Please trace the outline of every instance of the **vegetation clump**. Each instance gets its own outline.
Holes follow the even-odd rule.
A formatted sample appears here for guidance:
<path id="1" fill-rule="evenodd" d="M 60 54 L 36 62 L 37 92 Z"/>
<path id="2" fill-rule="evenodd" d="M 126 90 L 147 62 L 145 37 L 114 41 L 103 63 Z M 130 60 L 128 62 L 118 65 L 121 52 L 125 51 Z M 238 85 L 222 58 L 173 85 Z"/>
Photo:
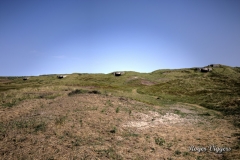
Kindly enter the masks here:
<path id="1" fill-rule="evenodd" d="M 163 138 L 157 137 L 156 139 L 155 137 L 155 142 L 157 145 L 162 146 L 164 145 L 165 141 Z"/>
<path id="2" fill-rule="evenodd" d="M 94 94 L 101 94 L 101 92 L 96 90 L 92 90 L 94 91 L 90 91 L 87 93 Z"/>
<path id="3" fill-rule="evenodd" d="M 77 94 L 83 94 L 88 92 L 85 90 L 79 89 L 77 89 L 67 94 L 70 96 Z"/>
<path id="4" fill-rule="evenodd" d="M 96 90 L 89 91 L 81 89 L 77 89 L 67 94 L 70 96 L 77 94 L 83 94 L 87 93 L 92 94 L 101 94 L 101 92 Z"/>

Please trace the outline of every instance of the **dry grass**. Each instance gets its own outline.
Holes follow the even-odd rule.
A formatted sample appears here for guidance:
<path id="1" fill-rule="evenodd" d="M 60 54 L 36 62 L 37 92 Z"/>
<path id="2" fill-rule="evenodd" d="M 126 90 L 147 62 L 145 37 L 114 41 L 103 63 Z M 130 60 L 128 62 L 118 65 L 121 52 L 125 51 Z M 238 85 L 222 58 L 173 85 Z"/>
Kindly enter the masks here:
<path id="1" fill-rule="evenodd" d="M 56 75 L 33 77 L 26 81 L 16 77 L 0 77 L 0 159 L 45 159 L 139 159 L 183 159 L 196 160 L 207 159 L 239 159 L 240 141 L 240 126 L 239 119 L 240 107 L 239 90 L 240 84 L 239 80 L 240 76 L 239 68 L 226 66 L 221 66 L 208 73 L 201 73 L 192 68 L 173 70 L 159 70 L 149 73 L 126 72 L 123 76 L 116 77 L 111 74 L 72 74 L 63 79 L 58 79 Z M 211 145 L 230 148 L 232 150 L 219 153 L 208 151 L 197 152 Z M 196 152 L 189 151 L 191 149 L 196 150 Z"/>
<path id="2" fill-rule="evenodd" d="M 221 116 L 221 113 L 196 106 L 185 104 L 178 104 L 166 106 L 149 105 L 125 97 L 111 96 L 108 94 L 92 94 L 93 92 L 76 93 L 69 96 L 69 93 L 75 93 L 77 87 L 47 87 L 39 88 L 35 90 L 29 89 L 24 89 L 20 91 L 14 91 L 4 92 L 6 98 L 9 95 L 22 96 L 27 92 L 36 95 L 40 95 L 43 93 L 53 93 L 57 92 L 59 96 L 51 99 L 45 97 L 41 98 L 34 96 L 29 99 L 25 99 L 21 101 L 13 107 L 3 107 L 0 111 L 0 155 L 1 159 L 11 160 L 18 159 L 183 159 L 237 159 L 240 155 L 237 148 L 236 140 L 239 135 L 239 130 Z M 231 147 L 232 151 L 219 154 L 212 152 L 207 152 L 201 153 L 189 151 L 189 146 L 204 146 L 215 145 L 221 147 Z"/>

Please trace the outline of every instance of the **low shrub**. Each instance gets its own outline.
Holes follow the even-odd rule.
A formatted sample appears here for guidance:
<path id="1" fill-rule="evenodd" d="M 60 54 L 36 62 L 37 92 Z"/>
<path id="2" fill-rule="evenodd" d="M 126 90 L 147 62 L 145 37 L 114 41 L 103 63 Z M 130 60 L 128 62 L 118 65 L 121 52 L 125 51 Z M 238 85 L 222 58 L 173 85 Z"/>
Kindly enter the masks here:
<path id="1" fill-rule="evenodd" d="M 71 96 L 76 94 L 80 94 L 87 93 L 87 91 L 85 90 L 79 89 L 77 89 L 73 91 L 69 93 L 68 92 L 68 96 Z"/>
<path id="2" fill-rule="evenodd" d="M 90 91 L 87 93 L 94 94 L 100 94 L 102 93 L 96 90 L 92 90 L 94 91 Z"/>
<path id="3" fill-rule="evenodd" d="M 160 146 L 164 145 L 165 141 L 164 139 L 160 138 L 155 138 L 155 143 Z"/>

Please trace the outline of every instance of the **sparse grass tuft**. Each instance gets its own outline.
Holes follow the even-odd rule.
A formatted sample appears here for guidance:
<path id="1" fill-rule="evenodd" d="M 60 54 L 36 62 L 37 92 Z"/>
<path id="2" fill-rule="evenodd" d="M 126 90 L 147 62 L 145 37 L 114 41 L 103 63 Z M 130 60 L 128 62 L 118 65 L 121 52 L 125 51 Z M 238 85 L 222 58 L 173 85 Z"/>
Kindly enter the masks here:
<path id="1" fill-rule="evenodd" d="M 34 126 L 35 132 L 41 131 L 44 132 L 46 131 L 46 123 L 45 122 L 41 122 L 39 123 Z"/>
<path id="2" fill-rule="evenodd" d="M 211 114 L 207 112 L 207 113 L 198 114 L 201 116 L 211 116 Z"/>
<path id="3" fill-rule="evenodd" d="M 30 133 L 37 132 L 42 131 L 40 132 L 45 132 L 47 127 L 47 123 L 45 121 L 41 120 L 30 119 L 26 120 L 22 119 L 22 120 L 13 121 L 8 125 L 8 129 L 17 129 L 25 131 Z"/>
<path id="4" fill-rule="evenodd" d="M 97 150 L 95 150 L 101 158 L 102 157 L 118 160 L 122 160 L 123 158 L 118 154 L 116 152 L 111 146 L 109 149 Z"/>
<path id="5" fill-rule="evenodd" d="M 81 128 L 83 126 L 83 122 L 81 118 L 79 121 Z"/>
<path id="6" fill-rule="evenodd" d="M 125 137 L 138 137 L 139 135 L 139 134 L 131 132 L 127 131 L 129 132 L 126 132 L 122 135 Z"/>
<path id="7" fill-rule="evenodd" d="M 178 150 L 177 149 L 174 153 L 176 154 L 174 155 L 180 155 L 182 153 Z"/>
<path id="8" fill-rule="evenodd" d="M 106 105 L 111 106 L 112 108 L 113 105 L 111 101 L 112 100 L 108 100 L 106 103 Z"/>
<path id="9" fill-rule="evenodd" d="M 112 130 L 109 131 L 112 133 L 116 133 L 117 132 L 117 128 L 115 127 L 114 126 Z"/>
<path id="10" fill-rule="evenodd" d="M 116 113 L 119 113 L 120 110 L 118 106 L 116 109 Z"/>
<path id="11" fill-rule="evenodd" d="M 76 139 L 72 141 L 72 145 L 75 146 L 80 146 L 82 142 L 82 139 L 78 137 L 76 138 L 74 138 Z"/>
<path id="12" fill-rule="evenodd" d="M 61 125 L 65 123 L 67 116 L 60 116 L 55 119 L 55 124 L 57 125 Z"/>
<path id="13" fill-rule="evenodd" d="M 67 94 L 70 96 L 77 94 L 83 94 L 88 92 L 88 91 L 80 89 L 77 89 Z"/>
<path id="14" fill-rule="evenodd" d="M 153 139 L 155 139 L 155 144 L 160 145 L 158 146 L 163 146 L 165 142 L 166 141 L 162 138 L 158 137 Z"/>
<path id="15" fill-rule="evenodd" d="M 132 111 L 130 109 L 129 111 L 129 115 L 131 115 Z"/>
<path id="16" fill-rule="evenodd" d="M 92 90 L 94 91 L 90 91 L 87 93 L 94 94 L 101 94 L 101 92 L 96 90 Z"/>
<path id="17" fill-rule="evenodd" d="M 101 113 L 105 113 L 107 109 L 107 107 L 104 107 L 101 111 Z"/>
<path id="18" fill-rule="evenodd" d="M 183 152 L 183 156 L 187 156 L 190 155 L 189 152 Z"/>
<path id="19" fill-rule="evenodd" d="M 2 105 L 3 107 L 10 108 L 16 105 L 17 104 L 16 101 L 12 101 L 14 102 L 4 103 Z"/>

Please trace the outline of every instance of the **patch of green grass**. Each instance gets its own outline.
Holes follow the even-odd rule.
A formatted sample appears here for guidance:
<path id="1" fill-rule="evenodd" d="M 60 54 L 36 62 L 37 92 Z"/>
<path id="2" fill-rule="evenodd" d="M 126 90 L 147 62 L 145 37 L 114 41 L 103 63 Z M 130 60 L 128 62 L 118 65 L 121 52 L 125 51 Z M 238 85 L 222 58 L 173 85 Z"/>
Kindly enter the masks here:
<path id="1" fill-rule="evenodd" d="M 114 126 L 112 130 L 110 130 L 110 133 L 116 133 L 117 132 L 117 128 L 115 127 Z"/>
<path id="2" fill-rule="evenodd" d="M 155 144 L 160 145 L 158 146 L 163 146 L 165 144 L 165 140 L 163 138 L 157 137 L 158 138 L 154 138 L 155 142 Z"/>
<path id="3" fill-rule="evenodd" d="M 119 113 L 120 109 L 118 106 L 116 109 L 116 113 Z"/>
<path id="4" fill-rule="evenodd" d="M 67 130 L 66 130 L 64 131 L 63 132 L 63 136 L 70 137 L 68 138 L 73 138 L 74 137 L 71 131 Z"/>
<path id="5" fill-rule="evenodd" d="M 72 142 L 72 145 L 75 146 L 80 146 L 82 143 L 82 139 L 79 137 L 75 138 Z"/>
<path id="6" fill-rule="evenodd" d="M 12 121 L 8 127 L 8 129 L 15 129 L 13 128 L 20 130 L 26 131 L 30 133 L 37 132 L 42 131 L 40 132 L 45 132 L 47 127 L 47 123 L 46 122 L 42 120 L 29 119 L 27 120 L 22 120 Z"/>
<path id="7" fill-rule="evenodd" d="M 167 143 L 166 146 L 167 149 L 169 149 L 174 145 L 171 143 Z"/>
<path id="8" fill-rule="evenodd" d="M 185 113 L 184 113 L 179 110 L 175 109 L 174 112 L 176 114 L 181 116 L 182 117 L 183 117 L 187 114 Z"/>
<path id="9" fill-rule="evenodd" d="M 58 95 L 51 95 L 44 97 L 47 99 L 54 99 L 60 96 L 60 94 L 56 94 Z"/>
<path id="10" fill-rule="evenodd" d="M 51 156 L 47 156 L 46 159 L 47 160 L 54 160 L 55 159 L 53 155 L 49 155 Z"/>
<path id="11" fill-rule="evenodd" d="M 28 127 L 32 126 L 33 122 L 33 121 L 19 120 L 20 121 L 16 121 L 12 122 L 12 126 L 17 128 L 20 129 L 28 128 Z"/>
<path id="12" fill-rule="evenodd" d="M 139 134 L 131 132 L 126 132 L 122 135 L 125 137 L 138 137 L 139 135 Z"/>
<path id="13" fill-rule="evenodd" d="M 5 123 L 4 125 L 1 121 L 0 124 L 0 140 L 2 140 L 3 139 L 7 129 L 6 128 Z"/>
<path id="14" fill-rule="evenodd" d="M 183 156 L 187 156 L 191 154 L 188 152 L 183 152 Z"/>
<path id="15" fill-rule="evenodd" d="M 79 121 L 81 128 L 83 126 L 83 122 L 81 118 Z"/>
<path id="16" fill-rule="evenodd" d="M 173 153 L 176 155 L 181 155 L 181 151 L 177 150 Z"/>
<path id="17" fill-rule="evenodd" d="M 89 110 L 98 110 L 98 107 L 96 106 L 91 106 L 93 107 L 89 107 Z"/>
<path id="18" fill-rule="evenodd" d="M 64 124 L 67 118 L 67 116 L 60 116 L 55 119 L 55 123 L 56 125 L 60 125 Z"/>
<path id="19" fill-rule="evenodd" d="M 111 146 L 109 149 L 97 150 L 94 151 L 97 152 L 100 157 L 105 157 L 106 158 L 118 160 L 122 160 L 123 158 L 118 154 L 116 152 Z"/>
<path id="20" fill-rule="evenodd" d="M 107 109 L 107 107 L 105 107 L 100 111 L 103 113 L 105 113 Z"/>
<path id="21" fill-rule="evenodd" d="M 83 94 L 89 92 L 87 90 L 77 89 L 73 91 L 67 94 L 69 95 L 67 96 L 71 96 L 77 94 Z"/>
<path id="22" fill-rule="evenodd" d="M 40 108 L 44 108 L 46 107 L 42 104 L 41 103 Z"/>
<path id="23" fill-rule="evenodd" d="M 112 107 L 113 105 L 111 101 L 112 100 L 107 100 L 106 105 L 107 105 Z"/>
<path id="24" fill-rule="evenodd" d="M 18 103 L 15 101 L 12 102 L 4 103 L 1 105 L 6 108 L 10 108 L 16 105 Z"/>
<path id="25" fill-rule="evenodd" d="M 206 113 L 198 114 L 201 116 L 211 116 L 211 114 L 207 112 Z"/>
<path id="26" fill-rule="evenodd" d="M 240 140 L 238 140 L 233 148 L 234 149 L 239 150 L 240 148 Z"/>
<path id="27" fill-rule="evenodd" d="M 101 94 L 101 92 L 96 90 L 92 90 L 94 91 L 88 91 L 88 93 L 93 94 Z"/>
<path id="28" fill-rule="evenodd" d="M 131 115 L 132 111 L 133 110 L 129 110 L 129 115 Z"/>
<path id="29" fill-rule="evenodd" d="M 46 131 L 46 123 L 44 122 L 39 122 L 41 123 L 37 123 L 34 127 L 35 132 L 42 131 L 42 132 Z"/>
<path id="30" fill-rule="evenodd" d="M 195 160 L 204 160 L 204 157 L 202 156 L 197 156 L 197 159 Z"/>

